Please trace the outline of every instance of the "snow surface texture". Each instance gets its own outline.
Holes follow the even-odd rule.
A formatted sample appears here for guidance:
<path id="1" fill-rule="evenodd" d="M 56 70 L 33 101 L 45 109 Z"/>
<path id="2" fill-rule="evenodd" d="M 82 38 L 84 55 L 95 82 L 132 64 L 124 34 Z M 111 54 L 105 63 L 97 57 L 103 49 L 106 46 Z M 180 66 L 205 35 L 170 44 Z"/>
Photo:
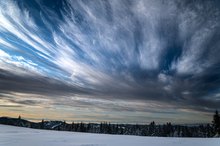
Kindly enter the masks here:
<path id="1" fill-rule="evenodd" d="M 151 137 L 132 136 L 120 135 L 95 134 L 84 133 L 74 132 L 52 131 L 48 130 L 41 130 L 25 128 L 17 127 L 12 126 L 0 125 L 0 146 L 220 146 L 220 138 L 173 138 Z"/>

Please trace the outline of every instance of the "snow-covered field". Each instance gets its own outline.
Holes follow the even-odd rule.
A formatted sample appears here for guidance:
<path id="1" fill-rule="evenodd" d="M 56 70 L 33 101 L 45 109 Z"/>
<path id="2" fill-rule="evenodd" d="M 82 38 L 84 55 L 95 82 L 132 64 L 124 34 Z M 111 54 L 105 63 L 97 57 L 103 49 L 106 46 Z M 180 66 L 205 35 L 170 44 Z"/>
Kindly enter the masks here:
<path id="1" fill-rule="evenodd" d="M 0 125 L 0 146 L 220 146 L 220 138 L 172 138 L 150 137 L 130 136 L 120 135 L 116 135 L 94 134 L 85 133 L 69 132 L 55 131 L 43 130 L 39 130 L 26 128 L 16 127 L 12 126 Z"/>

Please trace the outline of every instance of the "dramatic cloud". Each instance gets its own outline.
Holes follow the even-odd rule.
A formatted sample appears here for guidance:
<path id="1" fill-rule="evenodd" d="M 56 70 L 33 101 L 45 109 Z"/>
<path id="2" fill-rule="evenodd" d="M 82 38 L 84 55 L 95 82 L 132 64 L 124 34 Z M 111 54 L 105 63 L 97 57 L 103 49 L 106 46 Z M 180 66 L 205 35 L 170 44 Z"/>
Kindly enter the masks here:
<path id="1" fill-rule="evenodd" d="M 65 113 L 59 118 L 93 121 L 100 121 L 104 120 L 130 122 L 148 122 L 155 119 L 159 122 L 171 121 L 180 122 L 195 122 L 190 119 L 197 115 L 195 121 L 200 122 L 209 122 L 209 117 L 215 109 L 220 108 L 220 60 L 219 56 L 220 48 L 220 4 L 217 0 L 205 1 L 172 0 L 168 1 L 140 0 L 136 1 L 124 0 L 88 1 L 54 0 L 26 0 L 20 1 L 14 0 L 0 1 L 0 108 L 4 110 L 3 115 L 18 108 L 25 114 L 31 118 L 40 109 L 45 113 L 42 117 L 49 113 L 53 115 L 47 118 L 59 117 L 59 112 Z M 39 109 L 32 113 L 26 109 L 32 107 Z M 55 113 L 45 111 L 50 108 Z"/>

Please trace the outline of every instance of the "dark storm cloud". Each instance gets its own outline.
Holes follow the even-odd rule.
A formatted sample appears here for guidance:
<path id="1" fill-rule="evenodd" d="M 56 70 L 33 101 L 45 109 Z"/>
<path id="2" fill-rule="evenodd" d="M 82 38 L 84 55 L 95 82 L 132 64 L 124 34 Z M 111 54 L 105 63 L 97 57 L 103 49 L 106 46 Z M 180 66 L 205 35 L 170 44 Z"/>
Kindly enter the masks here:
<path id="1" fill-rule="evenodd" d="M 27 1 L 12 1 L 2 4 L 1 11 L 4 5 L 8 11 L 14 10 L 10 13 L 1 12 L 0 34 L 4 37 L 0 37 L 0 44 L 2 48 L 0 55 L 0 92 L 9 92 L 31 93 L 43 95 L 47 95 L 54 100 L 55 105 L 76 105 L 80 107 L 90 107 L 99 105 L 98 108 L 103 109 L 109 108 L 113 110 L 154 112 L 147 108 L 129 107 L 122 105 L 101 106 L 98 102 L 84 101 L 69 102 L 68 96 L 80 95 L 93 99 L 133 101 L 137 100 L 145 102 L 152 101 L 172 105 L 172 108 L 187 109 L 204 112 L 211 112 L 215 109 L 220 108 L 220 59 L 219 55 L 220 49 L 220 1 L 189 1 L 185 0 L 157 1 L 150 0 L 142 1 L 125 1 L 121 0 L 105 1 L 46 1 L 38 0 L 33 2 Z M 20 104 L 36 104 L 29 100 L 24 100 Z M 67 96 L 61 101 L 54 96 Z"/>
<path id="2" fill-rule="evenodd" d="M 86 91 L 81 88 L 76 86 L 72 86 L 65 83 L 64 82 L 49 78 L 40 76 L 22 76 L 16 75 L 7 71 L 1 70 L 0 71 L 0 92 L 3 93 L 17 92 L 24 93 L 32 93 L 46 95 L 54 95 L 73 94 L 71 95 L 78 94 L 82 94 L 89 93 L 89 90 Z"/>

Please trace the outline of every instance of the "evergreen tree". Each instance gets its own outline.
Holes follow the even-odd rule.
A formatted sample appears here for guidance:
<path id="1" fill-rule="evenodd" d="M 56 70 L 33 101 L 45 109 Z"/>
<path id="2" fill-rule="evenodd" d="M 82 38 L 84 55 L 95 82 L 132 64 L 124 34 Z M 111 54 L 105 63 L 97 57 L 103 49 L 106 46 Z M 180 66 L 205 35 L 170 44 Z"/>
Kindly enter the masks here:
<path id="1" fill-rule="evenodd" d="M 82 122 L 80 124 L 80 132 L 86 132 L 85 124 Z"/>
<path id="2" fill-rule="evenodd" d="M 107 132 L 108 134 L 112 134 L 111 124 L 110 123 L 106 125 L 107 127 Z"/>
<path id="3" fill-rule="evenodd" d="M 206 137 L 211 137 L 212 133 L 212 129 L 209 123 L 208 125 L 207 123 L 206 128 Z"/>
<path id="4" fill-rule="evenodd" d="M 154 136 L 155 134 L 155 122 L 154 121 L 150 123 L 149 128 L 149 132 L 150 136 Z"/>
<path id="5" fill-rule="evenodd" d="M 44 122 L 45 124 L 44 119 L 42 119 L 40 128 L 43 129 L 44 129 Z"/>
<path id="6" fill-rule="evenodd" d="M 115 128 L 115 133 L 118 134 L 119 132 L 119 125 L 117 124 Z"/>
<path id="7" fill-rule="evenodd" d="M 100 133 L 104 133 L 103 123 L 101 121 L 100 128 Z"/>
<path id="8" fill-rule="evenodd" d="M 75 127 L 74 122 L 72 122 L 71 127 L 71 131 L 75 131 Z"/>
<path id="9" fill-rule="evenodd" d="M 220 134 L 220 117 L 217 110 L 216 111 L 213 117 L 213 123 L 214 131 L 216 134 Z"/>
<path id="10" fill-rule="evenodd" d="M 18 119 L 15 125 L 18 126 L 22 126 L 21 120 L 21 116 L 19 115 Z"/>
<path id="11" fill-rule="evenodd" d="M 66 130 L 67 128 L 67 124 L 65 120 L 64 120 L 62 124 L 63 124 L 62 129 L 62 130 Z"/>
<path id="12" fill-rule="evenodd" d="M 92 128 L 92 127 L 91 123 L 88 123 L 86 132 L 90 132 Z"/>

